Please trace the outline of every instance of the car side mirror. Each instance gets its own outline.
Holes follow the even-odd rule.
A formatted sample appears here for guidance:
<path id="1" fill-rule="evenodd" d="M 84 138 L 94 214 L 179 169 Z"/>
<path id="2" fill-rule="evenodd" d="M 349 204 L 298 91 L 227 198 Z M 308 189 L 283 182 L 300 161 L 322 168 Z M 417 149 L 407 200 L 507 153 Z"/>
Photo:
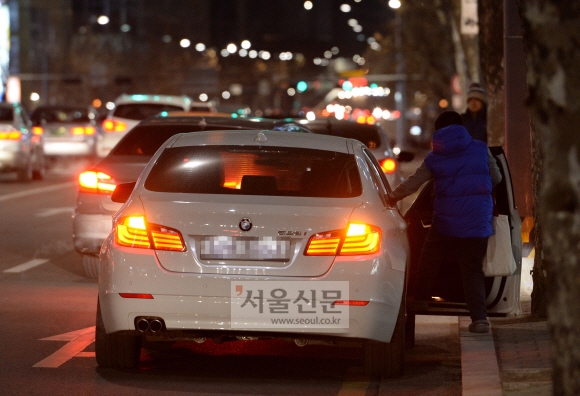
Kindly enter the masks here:
<path id="1" fill-rule="evenodd" d="M 130 196 L 137 182 L 131 182 L 127 183 L 118 184 L 112 194 L 111 198 L 113 202 L 122 203 L 126 202 Z"/>

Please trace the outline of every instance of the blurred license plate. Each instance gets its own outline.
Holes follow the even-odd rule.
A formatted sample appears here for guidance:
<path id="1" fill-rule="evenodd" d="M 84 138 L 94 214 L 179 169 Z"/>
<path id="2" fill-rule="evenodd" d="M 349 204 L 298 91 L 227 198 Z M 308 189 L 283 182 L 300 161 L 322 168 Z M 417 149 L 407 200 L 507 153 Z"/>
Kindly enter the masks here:
<path id="1" fill-rule="evenodd" d="M 290 257 L 290 238 L 260 237 L 240 237 L 218 236 L 203 237 L 201 241 L 201 246 L 200 259 L 251 260 L 288 261 Z"/>

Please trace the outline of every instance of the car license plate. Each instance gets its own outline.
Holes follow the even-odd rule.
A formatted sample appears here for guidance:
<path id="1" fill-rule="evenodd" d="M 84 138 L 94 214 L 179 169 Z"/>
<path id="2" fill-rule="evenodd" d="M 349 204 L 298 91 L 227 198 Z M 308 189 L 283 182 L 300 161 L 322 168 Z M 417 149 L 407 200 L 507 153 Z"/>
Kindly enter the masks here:
<path id="1" fill-rule="evenodd" d="M 262 237 L 241 237 L 219 236 L 211 236 L 209 237 L 203 237 L 201 241 L 201 247 L 200 258 L 205 260 L 220 259 L 232 260 L 275 261 L 288 261 L 290 257 L 290 238 Z"/>

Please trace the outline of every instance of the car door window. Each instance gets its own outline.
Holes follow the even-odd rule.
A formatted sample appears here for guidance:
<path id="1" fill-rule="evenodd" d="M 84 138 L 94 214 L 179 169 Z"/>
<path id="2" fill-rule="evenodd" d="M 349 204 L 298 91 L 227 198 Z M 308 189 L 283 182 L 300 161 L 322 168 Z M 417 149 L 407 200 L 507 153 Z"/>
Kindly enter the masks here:
<path id="1" fill-rule="evenodd" d="M 376 190 L 381 200 L 386 207 L 391 207 L 388 203 L 386 199 L 387 192 L 389 191 L 388 187 L 388 181 L 386 184 L 381 177 L 382 172 L 378 170 L 379 168 L 375 158 L 373 162 L 374 157 L 371 153 L 366 150 L 363 150 L 364 152 L 366 162 L 370 171 L 372 180 Z"/>

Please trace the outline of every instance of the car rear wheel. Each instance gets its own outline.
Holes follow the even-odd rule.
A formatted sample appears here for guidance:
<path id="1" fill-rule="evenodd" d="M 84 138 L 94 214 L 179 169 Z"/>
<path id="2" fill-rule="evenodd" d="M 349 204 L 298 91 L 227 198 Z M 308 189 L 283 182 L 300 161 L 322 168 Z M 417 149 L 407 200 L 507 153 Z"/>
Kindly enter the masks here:
<path id="1" fill-rule="evenodd" d="M 364 345 L 364 359 L 365 371 L 368 375 L 375 376 L 381 376 L 385 378 L 392 378 L 401 376 L 403 374 L 405 349 L 405 306 L 402 302 L 392 338 L 390 343 L 386 343 L 374 341 L 367 341 Z"/>
<path id="2" fill-rule="evenodd" d="M 84 271 L 86 277 L 93 279 L 97 279 L 98 277 L 99 257 L 95 256 L 83 254 L 82 257 L 82 263 Z"/>
<path id="3" fill-rule="evenodd" d="M 100 307 L 100 301 L 98 298 L 97 305 L 95 345 L 95 354 L 98 365 L 103 368 L 133 368 L 137 366 L 139 362 L 142 340 L 141 336 L 123 333 L 106 334 Z"/>
<path id="4" fill-rule="evenodd" d="M 22 168 L 17 169 L 17 177 L 18 181 L 23 182 L 28 182 L 32 180 L 33 176 L 33 169 L 31 161 L 27 161 L 26 165 Z"/>

